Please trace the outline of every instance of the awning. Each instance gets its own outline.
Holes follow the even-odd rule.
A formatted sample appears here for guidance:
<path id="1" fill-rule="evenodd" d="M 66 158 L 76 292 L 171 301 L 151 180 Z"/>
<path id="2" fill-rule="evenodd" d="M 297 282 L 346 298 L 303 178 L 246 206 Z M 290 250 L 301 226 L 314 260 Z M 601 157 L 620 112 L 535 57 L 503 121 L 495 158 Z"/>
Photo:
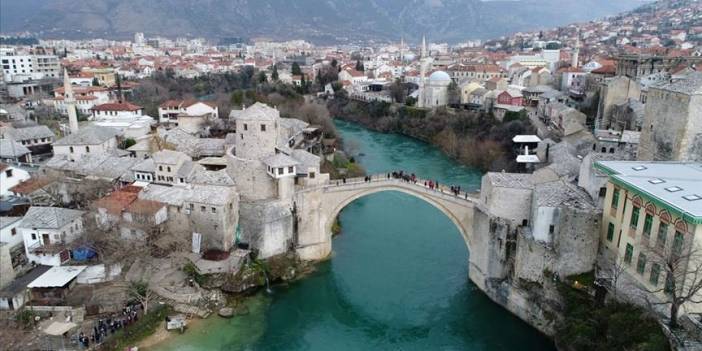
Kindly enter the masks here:
<path id="1" fill-rule="evenodd" d="M 48 327 L 44 329 L 44 333 L 54 336 L 60 336 L 65 334 L 74 328 L 77 327 L 77 323 L 67 322 L 56 322 L 56 321 L 51 323 Z"/>

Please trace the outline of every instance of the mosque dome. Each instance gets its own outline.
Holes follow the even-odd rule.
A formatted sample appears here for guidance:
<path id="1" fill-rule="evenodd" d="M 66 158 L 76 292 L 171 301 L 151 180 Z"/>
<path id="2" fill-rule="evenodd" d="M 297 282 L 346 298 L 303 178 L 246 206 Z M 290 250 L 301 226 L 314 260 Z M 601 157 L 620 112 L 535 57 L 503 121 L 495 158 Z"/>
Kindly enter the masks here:
<path id="1" fill-rule="evenodd" d="M 444 83 L 448 84 L 452 81 L 450 77 L 446 72 L 442 71 L 435 71 L 430 75 L 429 80 L 432 83 Z"/>

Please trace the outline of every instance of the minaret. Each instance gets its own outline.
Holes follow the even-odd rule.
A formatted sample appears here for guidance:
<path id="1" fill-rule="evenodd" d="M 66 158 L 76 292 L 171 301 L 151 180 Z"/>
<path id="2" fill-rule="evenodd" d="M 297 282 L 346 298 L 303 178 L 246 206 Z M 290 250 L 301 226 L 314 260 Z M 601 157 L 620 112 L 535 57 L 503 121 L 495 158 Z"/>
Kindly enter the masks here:
<path id="1" fill-rule="evenodd" d="M 580 41 L 580 34 L 578 31 L 576 42 L 575 49 L 573 53 L 571 58 L 572 58 L 571 66 L 575 68 L 579 67 L 579 61 Z"/>
<path id="2" fill-rule="evenodd" d="M 426 40 L 425 36 L 423 36 L 422 43 L 421 54 L 421 58 L 423 59 L 427 57 L 427 49 Z"/>
<path id="3" fill-rule="evenodd" d="M 75 104 L 75 99 L 70 80 L 69 76 L 66 69 L 64 67 L 64 103 L 66 107 L 68 115 L 70 132 L 72 134 L 78 132 L 78 125 L 77 114 Z"/>
<path id="4" fill-rule="evenodd" d="M 402 63 L 404 60 L 403 54 L 404 46 L 404 39 L 405 38 L 401 37 L 401 41 L 399 51 L 399 59 Z"/>

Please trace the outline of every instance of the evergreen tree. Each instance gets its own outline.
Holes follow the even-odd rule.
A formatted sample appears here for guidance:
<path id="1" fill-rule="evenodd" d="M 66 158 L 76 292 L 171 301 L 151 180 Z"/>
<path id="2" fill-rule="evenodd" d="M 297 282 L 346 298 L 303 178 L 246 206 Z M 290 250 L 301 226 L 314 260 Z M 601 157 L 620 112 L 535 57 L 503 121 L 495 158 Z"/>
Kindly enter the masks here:
<path id="1" fill-rule="evenodd" d="M 292 66 L 292 72 L 291 70 L 292 75 L 302 75 L 302 72 L 300 67 L 298 63 L 296 62 L 294 62 Z"/>
<path id="2" fill-rule="evenodd" d="M 92 81 L 92 86 L 99 86 L 99 82 L 97 78 L 98 77 L 94 77 Z"/>
<path id="3" fill-rule="evenodd" d="M 331 66 L 333 67 L 337 67 L 338 61 L 335 59 L 334 58 L 331 62 Z"/>
<path id="4" fill-rule="evenodd" d="M 305 94 L 307 93 L 307 83 L 304 74 L 301 74 L 301 85 L 300 83 L 302 93 Z"/>
<path id="5" fill-rule="evenodd" d="M 358 71 L 364 71 L 364 67 L 362 62 L 359 60 L 357 60 L 356 67 L 355 69 Z"/>
<path id="6" fill-rule="evenodd" d="M 260 84 L 267 82 L 267 77 L 265 73 L 266 72 L 260 71 L 258 75 L 258 80 L 257 78 L 258 83 L 262 83 Z"/>
<path id="7" fill-rule="evenodd" d="M 278 81 L 279 79 L 279 75 L 277 70 L 277 66 L 275 63 L 272 68 L 272 72 L 271 77 L 273 81 Z"/>

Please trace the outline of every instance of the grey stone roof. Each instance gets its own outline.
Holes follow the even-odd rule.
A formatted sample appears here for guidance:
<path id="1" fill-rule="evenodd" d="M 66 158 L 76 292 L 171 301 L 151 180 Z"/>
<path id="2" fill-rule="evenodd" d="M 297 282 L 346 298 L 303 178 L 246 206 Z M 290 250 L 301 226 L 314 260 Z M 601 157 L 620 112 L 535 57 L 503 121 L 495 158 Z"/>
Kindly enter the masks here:
<path id="1" fill-rule="evenodd" d="M 50 138 L 54 138 L 55 134 L 45 125 L 36 125 L 38 126 L 33 126 L 21 128 L 13 128 L 8 130 L 7 133 L 10 137 L 17 141 L 33 139 Z"/>
<path id="2" fill-rule="evenodd" d="M 39 265 L 27 273 L 15 279 L 9 284 L 0 291 L 0 297 L 5 298 L 13 298 L 19 294 L 24 292 L 28 285 L 51 268 L 51 266 Z"/>
<path id="3" fill-rule="evenodd" d="M 298 149 L 292 150 L 291 157 L 297 160 L 303 165 L 307 168 L 313 167 L 314 168 L 320 168 L 320 157 L 313 154 L 304 150 Z"/>
<path id="4" fill-rule="evenodd" d="M 253 105 L 247 108 L 235 118 L 238 119 L 243 120 L 262 121 L 276 121 L 279 117 L 279 111 L 263 103 L 258 102 Z"/>
<path id="5" fill-rule="evenodd" d="M 203 169 L 198 169 L 190 176 L 189 182 L 193 184 L 207 185 L 230 186 L 236 185 L 234 181 L 224 169 L 217 171 L 210 171 Z"/>
<path id="6" fill-rule="evenodd" d="M 191 160 L 189 156 L 184 153 L 176 151 L 168 150 L 160 150 L 162 151 L 155 152 L 152 156 L 155 163 L 160 164 L 164 164 L 175 165 L 179 163 Z"/>
<path id="7" fill-rule="evenodd" d="M 702 72 L 695 72 L 687 75 L 685 79 L 678 80 L 672 83 L 662 85 L 657 88 L 664 90 L 681 93 L 689 95 L 697 95 L 702 94 Z"/>
<path id="8" fill-rule="evenodd" d="M 199 170 L 204 170 L 204 167 L 197 163 L 189 160 L 185 162 L 184 162 L 182 166 L 177 170 L 176 175 L 176 176 L 184 178 L 188 178 L 195 172 Z"/>
<path id="9" fill-rule="evenodd" d="M 284 154 L 281 153 L 268 157 L 261 161 L 268 166 L 273 167 L 281 167 L 294 166 L 299 164 L 299 162 L 293 158 Z"/>
<path id="10" fill-rule="evenodd" d="M 10 158 L 21 157 L 32 152 L 29 149 L 13 140 L 9 139 L 0 139 L 0 158 Z"/>
<path id="11" fill-rule="evenodd" d="M 516 188 L 531 189 L 533 188 L 532 175 L 530 174 L 513 173 L 495 172 L 489 172 L 485 175 L 493 186 L 500 187 Z"/>
<path id="12" fill-rule="evenodd" d="M 115 137 L 120 134 L 118 130 L 109 127 L 90 126 L 86 127 L 82 127 L 77 133 L 71 134 L 54 142 L 53 146 L 83 145 L 98 145 L 103 143 L 110 139 Z"/>
<path id="13" fill-rule="evenodd" d="M 202 204 L 219 206 L 227 204 L 232 198 L 237 196 L 235 187 L 231 186 L 227 186 L 205 185 L 195 184 L 190 187 L 170 186 L 166 186 L 154 184 L 150 184 L 142 190 L 139 194 L 140 199 L 150 200 L 162 202 L 174 206 L 182 206 L 186 203 L 193 202 Z"/>
<path id="14" fill-rule="evenodd" d="M 4 228 L 18 221 L 22 220 L 22 217 L 11 217 L 4 216 L 0 217 L 0 229 Z"/>
<path id="15" fill-rule="evenodd" d="M 82 216 L 85 212 L 77 210 L 54 207 L 48 207 L 32 206 L 27 212 L 19 226 L 23 228 L 57 229 L 61 228 L 77 218 Z"/>
<path id="16" fill-rule="evenodd" d="M 67 172 L 74 172 L 79 175 L 114 180 L 118 179 L 130 170 L 140 160 L 129 157 L 121 157 L 109 154 L 85 154 L 78 160 L 74 162 L 71 161 L 63 155 L 56 155 L 49 160 L 44 167 L 51 169 Z"/>
<path id="17" fill-rule="evenodd" d="M 154 173 L 156 168 L 154 160 L 151 158 L 147 159 L 145 159 L 135 164 L 131 169 L 132 171 L 141 172 Z"/>
<path id="18" fill-rule="evenodd" d="M 535 185 L 534 196 L 538 206 L 549 207 L 559 207 L 564 206 L 570 208 L 574 208 L 584 210 L 590 210 L 594 209 L 594 205 L 590 201 L 589 195 L 582 190 L 573 185 L 566 183 L 560 179 L 556 181 L 543 183 Z"/>
<path id="19" fill-rule="evenodd" d="M 170 130 L 160 129 L 157 132 L 163 141 L 174 146 L 176 150 L 184 153 L 194 158 L 197 158 L 205 156 L 223 156 L 225 153 L 225 139 L 205 138 L 199 138 L 191 135 L 179 128 L 175 128 Z"/>

